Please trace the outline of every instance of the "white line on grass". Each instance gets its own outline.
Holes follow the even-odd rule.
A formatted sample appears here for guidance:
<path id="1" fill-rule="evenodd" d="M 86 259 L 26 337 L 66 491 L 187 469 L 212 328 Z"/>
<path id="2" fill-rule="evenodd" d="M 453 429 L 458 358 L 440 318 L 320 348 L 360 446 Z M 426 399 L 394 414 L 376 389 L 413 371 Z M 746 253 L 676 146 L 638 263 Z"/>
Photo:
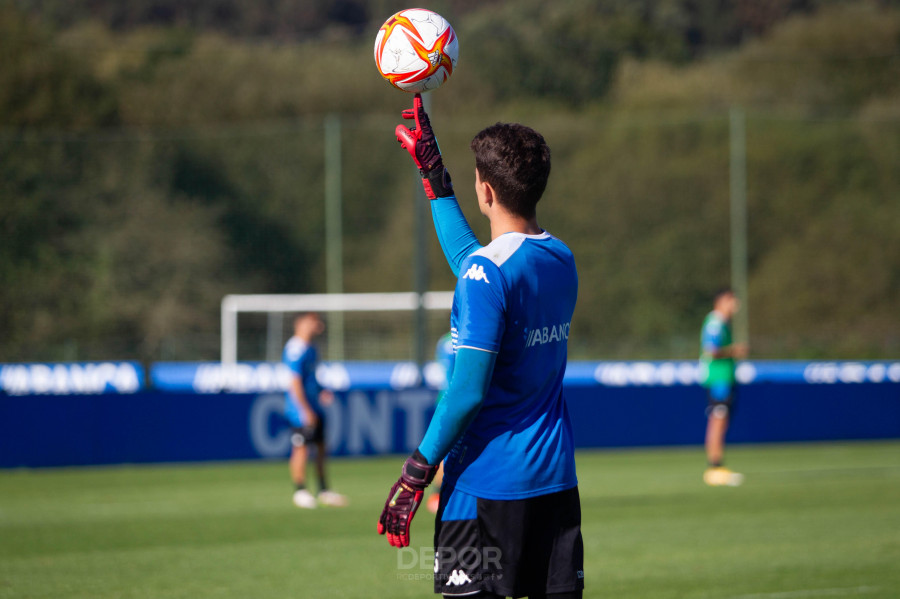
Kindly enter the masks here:
<path id="1" fill-rule="evenodd" d="M 837 596 L 847 594 L 861 595 L 878 591 L 881 587 L 863 586 L 856 587 L 815 589 L 805 589 L 790 591 L 750 594 L 734 596 L 728 599 L 796 599 L 810 597 L 814 597 Z"/>

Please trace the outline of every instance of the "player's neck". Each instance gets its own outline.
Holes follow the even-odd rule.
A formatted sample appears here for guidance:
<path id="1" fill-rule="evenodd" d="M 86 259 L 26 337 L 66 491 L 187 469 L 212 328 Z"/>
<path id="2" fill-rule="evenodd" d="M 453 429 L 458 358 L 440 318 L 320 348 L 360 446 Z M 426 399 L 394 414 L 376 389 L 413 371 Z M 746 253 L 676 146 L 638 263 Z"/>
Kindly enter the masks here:
<path id="1" fill-rule="evenodd" d="M 539 226 L 535 217 L 527 219 L 506 213 L 493 214 L 490 220 L 491 228 L 491 239 L 493 240 L 506 233 L 515 232 L 531 235 L 537 235 L 542 233 L 543 231 Z"/>

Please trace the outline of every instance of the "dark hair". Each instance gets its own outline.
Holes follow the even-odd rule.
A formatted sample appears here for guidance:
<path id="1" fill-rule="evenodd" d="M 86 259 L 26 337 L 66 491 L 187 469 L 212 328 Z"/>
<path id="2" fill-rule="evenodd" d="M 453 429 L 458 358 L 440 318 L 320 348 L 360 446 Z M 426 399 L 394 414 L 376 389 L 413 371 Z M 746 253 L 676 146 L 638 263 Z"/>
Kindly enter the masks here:
<path id="1" fill-rule="evenodd" d="M 501 204 L 512 213 L 525 218 L 532 218 L 535 214 L 536 205 L 546 188 L 551 168 L 550 150 L 542 136 L 531 128 L 520 124 L 508 124 L 498 123 L 479 132 L 472 141 L 470 146 L 475 155 L 475 163 L 481 180 L 490 184 L 499 196 Z"/>
<path id="2" fill-rule="evenodd" d="M 318 312 L 314 311 L 308 311 L 306 312 L 302 312 L 295 315 L 293 322 L 295 326 L 300 321 L 309 318 L 313 318 L 317 320 L 322 321 L 322 317 Z"/>
<path id="3" fill-rule="evenodd" d="M 713 297 L 715 302 L 719 300 L 722 297 L 726 295 L 734 295 L 734 292 L 732 288 L 728 286 L 724 286 L 717 289 Z"/>

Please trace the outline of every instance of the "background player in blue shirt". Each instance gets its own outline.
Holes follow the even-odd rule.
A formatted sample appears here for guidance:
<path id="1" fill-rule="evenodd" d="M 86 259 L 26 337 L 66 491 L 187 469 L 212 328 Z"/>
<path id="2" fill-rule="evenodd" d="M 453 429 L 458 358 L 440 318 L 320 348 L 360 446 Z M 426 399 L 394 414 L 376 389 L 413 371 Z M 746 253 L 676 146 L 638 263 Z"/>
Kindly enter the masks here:
<path id="1" fill-rule="evenodd" d="M 545 189 L 550 171 L 550 151 L 541 135 L 519 124 L 498 124 L 481 131 L 470 144 L 475 156 L 476 194 L 480 211 L 490 221 L 492 242 L 482 248 L 469 227 L 457 202 L 419 94 L 412 110 L 404 111 L 404 118 L 416 120 L 413 130 L 398 125 L 397 135 L 420 169 L 442 249 L 458 279 L 451 311 L 451 332 L 455 336 L 456 360 L 449 386 L 417 450 L 406 462 L 386 501 L 377 529 L 396 547 L 409 545 L 409 524 L 442 458 L 445 472 L 435 530 L 435 592 L 448 596 L 581 598 L 583 587 L 583 549 L 572 431 L 562 391 L 570 324 L 576 301 L 578 280 L 573 255 L 567 246 L 538 226 L 535 208 Z"/>
<path id="2" fill-rule="evenodd" d="M 292 428 L 291 442 L 292 450 L 289 462 L 290 475 L 295 485 L 293 501 L 298 508 L 314 508 L 319 504 L 337 506 L 346 505 L 346 498 L 328 488 L 326 476 L 326 450 L 324 430 L 325 417 L 323 407 L 333 401 L 333 394 L 321 386 L 316 379 L 316 369 L 318 362 L 318 355 L 313 340 L 324 332 L 324 322 L 318 314 L 312 312 L 299 315 L 294 319 L 294 334 L 285 345 L 282 359 L 292 372 L 290 387 L 286 394 L 285 415 Z M 315 445 L 319 492 L 315 497 L 306 489 L 306 467 L 310 445 Z"/>

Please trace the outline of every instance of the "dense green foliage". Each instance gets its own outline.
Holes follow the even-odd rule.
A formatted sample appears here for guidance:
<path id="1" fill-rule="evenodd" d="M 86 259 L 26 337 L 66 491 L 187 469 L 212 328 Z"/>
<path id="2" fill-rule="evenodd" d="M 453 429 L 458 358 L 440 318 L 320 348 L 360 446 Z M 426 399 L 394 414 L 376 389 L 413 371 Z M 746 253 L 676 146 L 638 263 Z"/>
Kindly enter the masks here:
<path id="1" fill-rule="evenodd" d="M 751 341 L 755 357 L 894 357 L 900 354 L 900 208 L 900 10 L 894 2 L 632 2 L 578 0 L 566 3 L 447 0 L 431 6 L 451 18 L 462 42 L 459 71 L 433 98 L 433 120 L 463 204 L 483 242 L 488 233 L 471 205 L 472 166 L 467 143 L 480 128 L 497 121 L 521 120 L 544 133 L 553 150 L 554 172 L 540 212 L 542 225 L 568 242 L 576 253 L 582 283 L 571 346 L 577 358 L 691 358 L 710 293 L 729 279 L 729 107 L 742 106 L 747 116 Z M 214 358 L 217 354 L 219 301 L 225 293 L 324 292 L 323 120 L 330 112 L 342 118 L 344 279 L 346 291 L 407 291 L 413 284 L 412 174 L 391 133 L 408 98 L 381 81 L 371 63 L 371 42 L 380 21 L 403 5 L 385 0 L 147 2 L 6 0 L 0 9 L 0 360 L 135 358 L 151 360 Z M 453 282 L 430 233 L 431 289 L 451 289 Z"/>
<path id="2" fill-rule="evenodd" d="M 331 480 L 351 500 L 348 508 L 305 511 L 293 507 L 286 463 L 260 463 L 0 471 L 0 597 L 95 599 L 188 599 L 304 596 L 311 598 L 368 599 L 372 597 L 420 598 L 430 596 L 432 516 L 423 508 L 412 523 L 411 548 L 400 554 L 375 532 L 375 522 L 401 458 L 332 461 Z M 585 549 L 586 599 L 613 597 L 625 599 L 829 597 L 893 599 L 900 593 L 898 530 L 900 523 L 900 447 L 895 443 L 828 444 L 733 448 L 729 462 L 747 476 L 741 488 L 709 488 L 702 484 L 703 449 L 578 453 L 577 458 Z"/>

